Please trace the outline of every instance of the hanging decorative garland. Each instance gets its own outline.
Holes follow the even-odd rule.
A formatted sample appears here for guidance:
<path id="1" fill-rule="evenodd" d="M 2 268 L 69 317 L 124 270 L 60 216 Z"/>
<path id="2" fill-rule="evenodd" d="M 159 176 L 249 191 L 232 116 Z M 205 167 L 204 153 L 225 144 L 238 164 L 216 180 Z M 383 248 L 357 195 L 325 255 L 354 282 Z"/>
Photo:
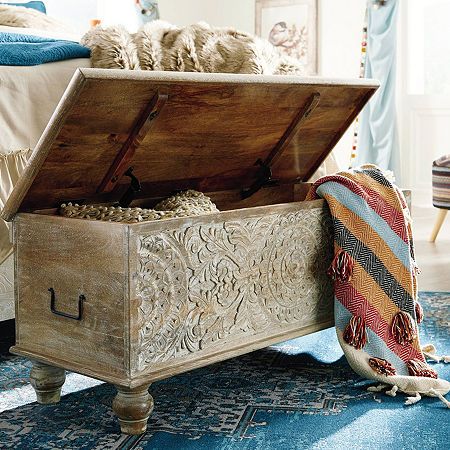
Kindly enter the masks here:
<path id="1" fill-rule="evenodd" d="M 365 75 L 365 70 L 367 55 L 367 32 L 368 28 L 367 19 L 367 9 L 365 15 L 361 48 L 360 72 L 359 77 L 364 79 Z M 352 168 L 356 158 L 357 152 L 358 143 L 359 123 L 359 115 L 355 121 L 352 148 L 349 168 Z"/>
<path id="2" fill-rule="evenodd" d="M 366 10 L 364 22 L 362 41 L 361 48 L 360 73 L 359 78 L 365 78 L 365 71 L 367 56 L 367 43 L 368 21 L 368 13 L 367 8 L 369 8 L 370 3 L 368 3 Z M 358 145 L 359 125 L 359 115 L 355 121 L 353 140 L 349 168 L 352 168 L 356 158 L 357 154 Z M 387 0 L 371 0 L 372 7 L 375 9 L 379 9 L 381 7 L 386 5 Z"/>
<path id="3" fill-rule="evenodd" d="M 158 4 L 157 0 L 135 0 L 136 7 L 141 16 L 141 19 L 144 23 L 159 19 L 160 18 Z"/>

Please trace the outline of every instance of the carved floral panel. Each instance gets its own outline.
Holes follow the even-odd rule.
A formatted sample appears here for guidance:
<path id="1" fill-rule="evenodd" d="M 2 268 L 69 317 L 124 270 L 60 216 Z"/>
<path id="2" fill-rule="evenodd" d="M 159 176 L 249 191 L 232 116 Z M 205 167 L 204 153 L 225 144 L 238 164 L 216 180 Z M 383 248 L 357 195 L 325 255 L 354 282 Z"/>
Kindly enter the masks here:
<path id="1" fill-rule="evenodd" d="M 137 370 L 142 371 L 151 363 L 160 362 L 208 348 L 216 342 L 269 331 L 284 325 L 305 326 L 325 321 L 332 316 L 332 285 L 325 273 L 332 256 L 332 236 L 330 215 L 325 209 L 315 208 L 286 213 L 212 223 L 205 223 L 139 236 L 138 266 L 136 294 L 140 302 L 138 317 L 139 334 Z"/>

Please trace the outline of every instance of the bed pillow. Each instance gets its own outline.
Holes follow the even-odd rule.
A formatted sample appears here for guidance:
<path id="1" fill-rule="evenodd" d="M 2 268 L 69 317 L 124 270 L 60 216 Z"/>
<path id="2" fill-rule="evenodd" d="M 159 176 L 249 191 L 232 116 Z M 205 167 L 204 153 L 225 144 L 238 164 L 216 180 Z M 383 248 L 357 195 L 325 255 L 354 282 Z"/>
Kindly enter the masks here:
<path id="1" fill-rule="evenodd" d="M 71 31 L 45 30 L 33 28 L 12 27 L 4 26 L 0 25 L 0 33 L 13 33 L 25 35 L 29 35 L 45 37 L 52 39 L 59 40 L 66 40 L 75 42 L 79 42 L 82 36 L 81 33 Z M 1 146 L 0 148 L 0 156 L 1 154 Z"/>
<path id="2" fill-rule="evenodd" d="M 0 25 L 12 27 L 33 28 L 42 30 L 65 31 L 70 31 L 70 26 L 33 8 L 27 8 L 1 3 L 0 4 Z"/>
<path id="3" fill-rule="evenodd" d="M 41 1 L 30 1 L 26 3 L 18 3 L 4 2 L 0 2 L 2 4 L 8 5 L 17 6 L 34 9 L 42 13 L 46 14 L 46 9 L 45 4 Z"/>

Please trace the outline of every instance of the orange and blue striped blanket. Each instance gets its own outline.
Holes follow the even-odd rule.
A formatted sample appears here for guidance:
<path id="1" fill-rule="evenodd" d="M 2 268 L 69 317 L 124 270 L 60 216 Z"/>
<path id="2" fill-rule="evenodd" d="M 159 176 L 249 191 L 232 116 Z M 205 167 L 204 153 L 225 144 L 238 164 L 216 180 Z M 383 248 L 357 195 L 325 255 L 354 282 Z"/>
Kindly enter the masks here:
<path id="1" fill-rule="evenodd" d="M 328 273 L 335 282 L 335 322 L 337 335 L 349 363 L 356 372 L 363 376 L 394 387 L 398 390 L 415 395 L 443 396 L 450 390 L 450 383 L 438 378 L 437 372 L 427 364 L 419 342 L 418 325 L 423 317 L 423 312 L 417 300 L 417 268 L 415 259 L 410 216 L 405 199 L 401 191 L 386 178 L 380 169 L 374 166 L 364 167 L 322 178 L 313 184 L 307 199 L 323 198 L 327 201 L 332 217 L 334 229 L 335 256 Z"/>

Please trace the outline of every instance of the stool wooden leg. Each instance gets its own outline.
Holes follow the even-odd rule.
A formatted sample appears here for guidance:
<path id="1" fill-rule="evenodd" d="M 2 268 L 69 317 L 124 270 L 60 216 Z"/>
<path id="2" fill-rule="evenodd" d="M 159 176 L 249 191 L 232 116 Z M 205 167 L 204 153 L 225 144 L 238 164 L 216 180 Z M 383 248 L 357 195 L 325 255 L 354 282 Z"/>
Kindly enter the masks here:
<path id="1" fill-rule="evenodd" d="M 447 214 L 448 210 L 446 209 L 439 209 L 438 215 L 434 226 L 429 240 L 430 242 L 434 243 L 441 228 Z"/>
<path id="2" fill-rule="evenodd" d="M 65 381 L 65 370 L 63 369 L 51 366 L 33 360 L 33 366 L 30 373 L 30 382 L 36 392 L 37 402 L 41 404 L 50 404 L 60 402 L 61 389 Z"/>
<path id="3" fill-rule="evenodd" d="M 125 388 L 120 386 L 116 386 L 118 392 L 113 401 L 113 411 L 118 417 L 122 433 L 133 435 L 138 435 L 144 433 L 147 428 L 147 421 L 153 409 L 154 404 L 152 396 L 149 394 L 148 390 L 150 385 L 147 384 L 138 388 Z"/>

